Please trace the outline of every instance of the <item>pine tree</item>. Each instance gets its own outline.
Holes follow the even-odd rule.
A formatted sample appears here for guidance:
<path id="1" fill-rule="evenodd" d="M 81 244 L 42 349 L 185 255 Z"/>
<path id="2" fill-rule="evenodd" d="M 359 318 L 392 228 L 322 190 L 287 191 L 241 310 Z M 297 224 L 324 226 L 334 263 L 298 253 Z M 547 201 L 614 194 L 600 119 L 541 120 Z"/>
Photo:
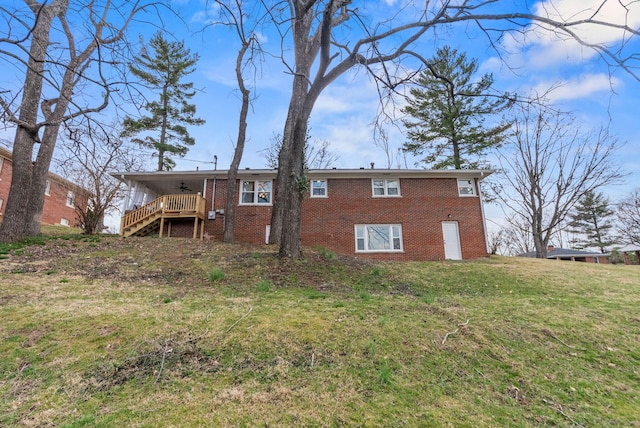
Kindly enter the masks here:
<path id="1" fill-rule="evenodd" d="M 149 43 L 152 53 L 144 48 L 134 64 L 130 64 L 130 71 L 143 82 L 159 93 L 159 100 L 147 102 L 143 108 L 151 114 L 137 119 L 127 117 L 124 121 L 122 135 L 126 137 L 143 134 L 143 137 L 133 138 L 132 141 L 155 150 L 158 156 L 158 170 L 172 170 L 176 162 L 170 157 L 176 155 L 182 157 L 195 142 L 184 125 L 203 125 L 205 120 L 195 117 L 196 107 L 188 102 L 195 94 L 192 83 L 181 83 L 182 79 L 195 70 L 194 66 L 200 57 L 196 54 L 191 55 L 190 50 L 185 48 L 183 42 L 167 42 L 159 31 L 152 38 Z"/>
<path id="2" fill-rule="evenodd" d="M 405 120 L 404 124 L 408 131 L 409 142 L 405 143 L 403 149 L 418 155 L 425 154 L 424 162 L 436 170 L 452 166 L 456 169 L 469 168 L 478 168 L 480 158 L 490 147 L 497 147 L 501 144 L 510 125 L 504 123 L 491 127 L 484 127 L 485 118 L 497 114 L 513 104 L 506 94 L 494 97 L 490 93 L 493 82 L 492 74 L 485 74 L 477 81 L 471 80 L 478 69 L 477 60 L 467 60 L 466 55 L 447 46 L 437 50 L 436 56 L 429 62 L 428 69 L 418 75 L 415 87 L 411 89 L 408 105 L 402 110 L 416 121 Z"/>
<path id="3" fill-rule="evenodd" d="M 592 191 L 585 194 L 583 198 L 579 200 L 570 216 L 570 221 L 569 226 L 572 232 L 577 233 L 585 237 L 578 245 L 582 248 L 597 247 L 601 253 L 606 253 L 608 247 L 616 242 L 610 237 L 610 231 L 613 229 L 612 216 L 614 212 L 609 206 L 609 201 L 602 192 L 598 193 Z"/>

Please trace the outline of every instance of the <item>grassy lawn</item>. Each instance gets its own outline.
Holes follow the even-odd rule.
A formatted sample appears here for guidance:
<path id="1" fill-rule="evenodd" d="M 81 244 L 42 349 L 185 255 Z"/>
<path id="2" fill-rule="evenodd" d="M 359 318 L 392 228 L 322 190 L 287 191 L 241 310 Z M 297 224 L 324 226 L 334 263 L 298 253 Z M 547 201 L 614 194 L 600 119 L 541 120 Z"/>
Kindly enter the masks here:
<path id="1" fill-rule="evenodd" d="M 502 258 L 463 262 L 373 263 L 342 257 L 322 249 L 308 249 L 305 261 L 278 261 L 273 247 L 254 247 L 175 239 L 101 237 L 90 240 L 79 235 L 51 237 L 4 251 L 0 271 L 0 426 L 112 427 L 117 426 L 527 426 L 640 427 L 640 267 Z"/>

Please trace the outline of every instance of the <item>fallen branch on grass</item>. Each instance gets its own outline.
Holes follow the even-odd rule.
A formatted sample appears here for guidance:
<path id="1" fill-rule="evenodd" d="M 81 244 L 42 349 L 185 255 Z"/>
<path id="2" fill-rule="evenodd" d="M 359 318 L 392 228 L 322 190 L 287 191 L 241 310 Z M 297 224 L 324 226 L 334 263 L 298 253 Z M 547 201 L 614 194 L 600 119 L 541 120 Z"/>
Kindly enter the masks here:
<path id="1" fill-rule="evenodd" d="M 552 402 L 543 398 L 542 401 L 548 405 L 559 413 L 570 421 L 575 425 L 579 427 L 585 427 L 577 422 L 564 412 L 561 405 Z"/>
<path id="2" fill-rule="evenodd" d="M 459 330 L 459 328 L 456 328 L 454 331 L 446 333 L 441 343 L 443 345 L 444 345 L 450 335 L 457 333 Z M 468 320 L 464 323 L 458 324 L 459 327 L 463 327 L 469 324 L 470 319 L 466 319 Z"/>
<path id="3" fill-rule="evenodd" d="M 542 332 L 554 339 L 563 345 L 571 349 L 582 351 L 586 351 L 588 349 L 582 348 L 577 348 L 574 346 L 570 345 L 566 343 L 556 336 L 549 330 L 547 329 L 543 329 Z"/>
<path id="4" fill-rule="evenodd" d="M 252 310 L 252 307 L 250 307 L 249 311 L 246 313 L 233 324 L 225 331 L 225 334 L 230 332 L 240 321 L 247 317 Z"/>
<path id="5" fill-rule="evenodd" d="M 162 356 L 161 365 L 156 378 L 153 384 L 157 384 L 162 374 L 164 367 L 166 356 L 167 353 L 172 351 L 168 347 L 168 339 L 165 339 L 165 344 Z"/>

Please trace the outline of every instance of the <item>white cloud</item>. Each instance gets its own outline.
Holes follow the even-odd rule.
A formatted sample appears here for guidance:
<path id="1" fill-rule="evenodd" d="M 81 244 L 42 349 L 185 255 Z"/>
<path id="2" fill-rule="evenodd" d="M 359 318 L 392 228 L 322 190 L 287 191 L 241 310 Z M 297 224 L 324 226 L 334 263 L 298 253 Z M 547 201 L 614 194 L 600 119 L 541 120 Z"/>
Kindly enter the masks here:
<path id="1" fill-rule="evenodd" d="M 573 100 L 587 98 L 591 97 L 598 93 L 602 93 L 606 94 L 619 89 L 622 85 L 622 81 L 605 74 L 584 74 L 572 79 L 559 82 L 541 82 L 534 87 L 534 93 L 541 94 L 547 94 L 547 98 L 553 101 Z"/>
<path id="2" fill-rule="evenodd" d="M 514 57 L 520 55 L 524 57 L 514 62 L 522 64 L 526 63 L 527 67 L 544 68 L 559 61 L 578 63 L 597 54 L 594 50 L 584 45 L 616 45 L 631 35 L 617 27 L 625 25 L 636 29 L 640 24 L 640 3 L 633 2 L 625 6 L 622 2 L 616 1 L 588 0 L 545 0 L 534 5 L 533 12 L 537 15 L 561 22 L 574 23 L 565 28 L 576 36 L 575 37 L 542 23 L 531 24 L 526 31 L 510 33 L 504 40 L 503 47 Z M 581 22 L 585 19 L 611 24 L 603 25 Z"/>

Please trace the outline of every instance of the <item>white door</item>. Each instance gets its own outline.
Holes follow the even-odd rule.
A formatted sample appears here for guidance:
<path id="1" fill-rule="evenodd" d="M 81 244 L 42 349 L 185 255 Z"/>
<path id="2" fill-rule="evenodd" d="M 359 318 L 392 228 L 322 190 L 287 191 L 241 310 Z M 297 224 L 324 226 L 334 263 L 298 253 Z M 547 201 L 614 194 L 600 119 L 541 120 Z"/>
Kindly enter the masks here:
<path id="1" fill-rule="evenodd" d="M 454 221 L 447 221 L 442 223 L 443 237 L 444 243 L 445 259 L 454 260 L 462 260 L 460 240 L 459 234 L 458 223 Z"/>

